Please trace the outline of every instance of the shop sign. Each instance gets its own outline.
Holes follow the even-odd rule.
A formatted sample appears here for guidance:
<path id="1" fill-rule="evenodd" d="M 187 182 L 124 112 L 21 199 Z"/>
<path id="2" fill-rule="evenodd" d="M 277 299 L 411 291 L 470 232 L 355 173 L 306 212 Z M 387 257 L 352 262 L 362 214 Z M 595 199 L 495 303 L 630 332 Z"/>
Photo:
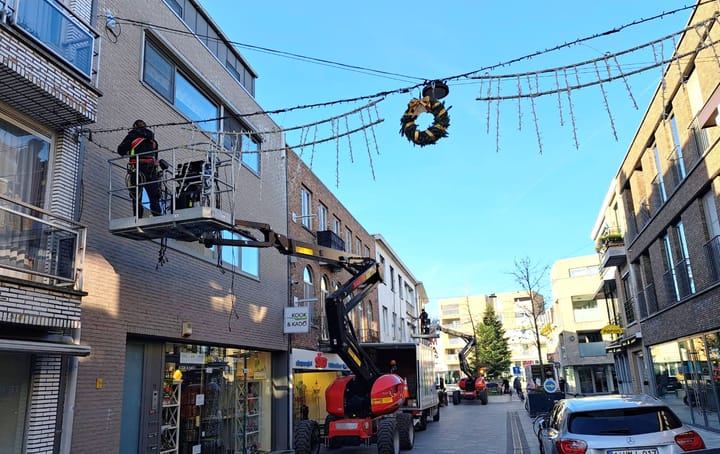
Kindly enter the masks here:
<path id="1" fill-rule="evenodd" d="M 310 308 L 306 306 L 302 307 L 286 307 L 284 310 L 284 333 L 308 333 L 310 326 Z"/>
<path id="2" fill-rule="evenodd" d="M 205 355 L 202 353 L 184 352 L 180 352 L 180 364 L 197 364 L 201 365 L 205 364 Z"/>
<path id="3" fill-rule="evenodd" d="M 292 349 L 291 360 L 291 367 L 295 369 L 335 370 L 344 371 L 349 370 L 348 368 L 338 355 L 333 353 L 326 353 L 315 351 L 299 349 Z"/>

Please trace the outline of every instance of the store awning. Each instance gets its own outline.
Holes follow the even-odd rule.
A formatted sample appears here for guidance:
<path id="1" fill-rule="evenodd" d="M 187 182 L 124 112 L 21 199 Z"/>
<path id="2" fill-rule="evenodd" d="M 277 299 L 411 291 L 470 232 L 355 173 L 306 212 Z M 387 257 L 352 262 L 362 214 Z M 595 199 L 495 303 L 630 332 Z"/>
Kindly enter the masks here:
<path id="1" fill-rule="evenodd" d="M 605 348 L 608 353 L 616 353 L 626 349 L 633 344 L 641 340 L 642 339 L 642 335 L 639 331 L 633 335 L 625 338 L 620 338 L 609 344 Z"/>
<path id="2" fill-rule="evenodd" d="M 50 342 L 45 342 L 7 339 L 0 339 L 0 351 L 11 352 L 35 353 L 55 354 L 77 356 L 88 356 L 91 352 L 91 347 L 86 345 L 70 344 Z"/>

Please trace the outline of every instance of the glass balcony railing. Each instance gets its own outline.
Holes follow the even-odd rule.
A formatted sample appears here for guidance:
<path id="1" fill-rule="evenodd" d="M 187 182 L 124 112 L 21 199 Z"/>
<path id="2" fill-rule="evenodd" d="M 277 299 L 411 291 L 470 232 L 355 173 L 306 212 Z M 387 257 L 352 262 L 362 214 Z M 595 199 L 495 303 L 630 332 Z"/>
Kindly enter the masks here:
<path id="1" fill-rule="evenodd" d="M 58 286 L 70 287 L 81 291 L 81 273 L 84 255 L 86 236 L 86 228 L 76 223 L 18 201 L 0 196 L 0 275 L 12 277 Z"/>
<path id="2" fill-rule="evenodd" d="M 96 33 L 88 26 L 84 24 L 55 0 L 16 0 L 14 24 L 61 58 L 76 68 L 89 78 L 92 77 Z"/>
<path id="3" fill-rule="evenodd" d="M 586 343 L 578 343 L 580 357 L 607 356 L 606 346 L 606 342 L 590 342 Z"/>

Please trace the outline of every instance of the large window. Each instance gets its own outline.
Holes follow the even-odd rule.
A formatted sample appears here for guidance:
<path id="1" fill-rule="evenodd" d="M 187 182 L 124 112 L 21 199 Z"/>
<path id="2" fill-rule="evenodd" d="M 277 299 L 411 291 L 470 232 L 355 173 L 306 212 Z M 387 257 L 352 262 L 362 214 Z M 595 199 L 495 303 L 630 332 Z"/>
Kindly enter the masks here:
<path id="1" fill-rule="evenodd" d="M 0 195 L 11 198 L 16 198 L 24 202 L 41 208 L 45 208 L 46 190 L 49 186 L 47 179 L 50 162 L 51 150 L 49 138 L 44 137 L 11 123 L 0 117 Z"/>
<path id="2" fill-rule="evenodd" d="M 245 127 L 240 121 L 232 117 L 227 116 L 223 121 L 223 131 L 227 133 L 223 140 L 223 145 L 226 150 L 240 152 L 242 163 L 256 174 L 260 174 L 260 148 L 259 141 L 249 133 L 248 135 L 249 128 Z"/>
<path id="3" fill-rule="evenodd" d="M 304 227 L 308 229 L 312 229 L 312 218 L 311 209 L 312 197 L 310 191 L 302 186 L 300 195 L 301 197 L 301 222 Z"/>
<path id="4" fill-rule="evenodd" d="M 318 206 L 318 230 L 321 231 L 325 231 L 327 228 L 327 216 L 328 210 L 326 206 L 321 203 Z"/>
<path id="5" fill-rule="evenodd" d="M 593 299 L 588 300 L 580 300 L 572 302 L 574 318 L 575 322 L 580 322 L 597 321 L 601 319 L 601 314 L 598 307 L 597 301 Z"/>
<path id="6" fill-rule="evenodd" d="M 259 277 L 259 249 L 252 247 L 236 247 L 226 246 L 221 249 L 221 255 L 223 262 L 229 264 L 247 274 L 257 277 Z M 227 231 L 223 231 L 222 235 L 224 239 L 243 240 L 249 240 L 250 238 L 245 237 Z"/>
<path id="7" fill-rule="evenodd" d="M 192 121 L 202 122 L 202 128 L 208 130 L 218 130 L 219 107 L 211 100 L 181 72 L 179 68 L 154 44 L 146 39 L 143 70 L 143 81 L 153 88 L 160 95 L 173 105 Z"/>

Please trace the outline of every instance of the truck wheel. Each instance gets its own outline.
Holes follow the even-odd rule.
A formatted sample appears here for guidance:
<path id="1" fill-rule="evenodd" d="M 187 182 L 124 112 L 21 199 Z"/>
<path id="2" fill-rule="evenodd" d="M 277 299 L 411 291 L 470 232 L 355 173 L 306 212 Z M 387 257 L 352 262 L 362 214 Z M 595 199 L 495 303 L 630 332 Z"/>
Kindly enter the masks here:
<path id="1" fill-rule="evenodd" d="M 440 405 L 437 406 L 435 410 L 436 410 L 433 416 L 433 420 L 434 422 L 438 422 L 440 419 Z"/>
<path id="2" fill-rule="evenodd" d="M 487 405 L 488 403 L 488 397 L 487 390 L 484 390 L 479 393 L 479 397 L 482 405 Z"/>
<path id="3" fill-rule="evenodd" d="M 419 431 L 423 431 L 427 429 L 427 411 L 424 410 L 420 416 L 417 425 L 417 430 Z"/>
<path id="4" fill-rule="evenodd" d="M 296 454 L 319 454 L 320 448 L 320 431 L 317 422 L 310 420 L 302 420 L 297 426 L 294 431 L 294 445 Z"/>
<path id="5" fill-rule="evenodd" d="M 412 414 L 406 413 L 399 413 L 396 418 L 397 430 L 399 434 L 400 446 L 400 450 L 409 450 L 413 448 L 414 444 L 414 431 L 413 418 Z"/>
<path id="6" fill-rule="evenodd" d="M 396 421 L 392 418 L 383 418 L 379 423 L 377 438 L 377 450 L 378 454 L 399 454 L 400 448 L 400 439 L 398 431 L 396 428 Z"/>
<path id="7" fill-rule="evenodd" d="M 452 398 L 453 405 L 455 405 L 459 404 L 461 400 L 460 393 L 460 392 L 456 390 L 457 391 L 453 391 Z"/>

